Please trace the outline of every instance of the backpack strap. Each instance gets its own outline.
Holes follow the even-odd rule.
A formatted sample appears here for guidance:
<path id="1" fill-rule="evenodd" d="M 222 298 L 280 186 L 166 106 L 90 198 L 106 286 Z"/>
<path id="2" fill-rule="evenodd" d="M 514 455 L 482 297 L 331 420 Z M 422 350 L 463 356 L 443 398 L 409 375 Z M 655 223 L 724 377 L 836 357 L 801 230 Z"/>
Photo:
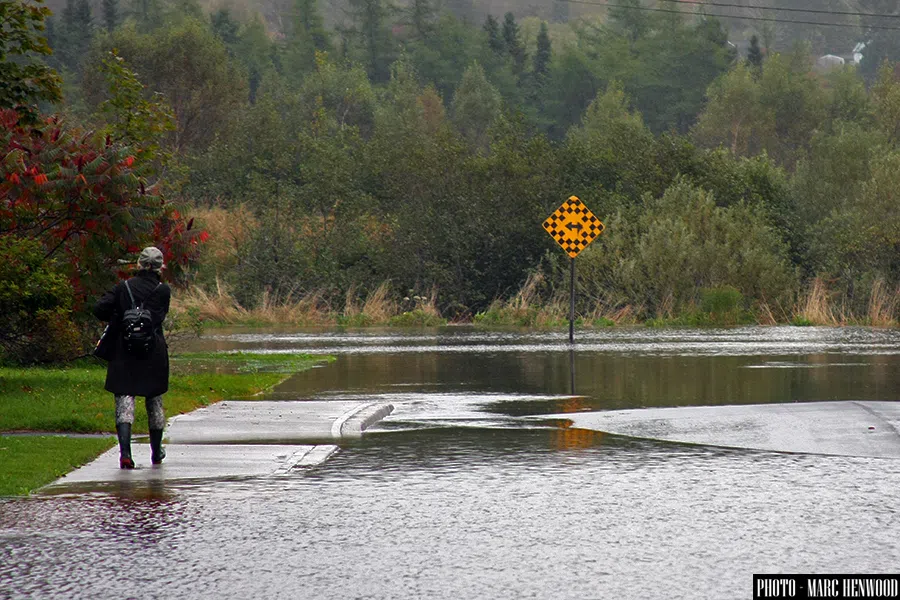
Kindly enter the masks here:
<path id="1" fill-rule="evenodd" d="M 136 308 L 136 304 L 135 299 L 129 285 L 128 284 L 128 280 L 125 280 L 125 286 L 128 292 L 131 301 L 132 309 Z M 147 297 L 143 299 L 140 305 L 141 309 L 143 307 L 143 303 L 151 296 L 152 296 L 156 289 L 160 287 L 161 283 L 162 282 L 158 282 L 157 284 Z"/>
<path id="2" fill-rule="evenodd" d="M 125 286 L 128 292 L 131 302 L 132 309 L 136 308 L 136 303 L 132 292 L 128 283 L 128 280 L 125 280 Z"/>

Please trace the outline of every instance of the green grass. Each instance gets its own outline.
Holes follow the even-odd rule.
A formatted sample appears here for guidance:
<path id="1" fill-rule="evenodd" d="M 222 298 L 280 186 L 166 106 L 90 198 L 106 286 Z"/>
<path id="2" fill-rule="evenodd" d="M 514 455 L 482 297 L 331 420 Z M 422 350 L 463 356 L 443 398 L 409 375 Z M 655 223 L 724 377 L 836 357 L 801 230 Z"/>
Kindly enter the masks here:
<path id="1" fill-rule="evenodd" d="M 0 436 L 0 496 L 24 495 L 64 475 L 74 469 L 92 460 L 110 448 L 116 443 L 114 438 L 75 438 L 52 436 Z"/>
<path id="2" fill-rule="evenodd" d="M 1 434 L 16 431 L 76 433 L 109 433 L 112 437 L 115 427 L 115 408 L 112 394 L 104 390 L 106 366 L 92 361 L 80 361 L 63 367 L 0 367 L 0 495 L 23 494 L 52 481 L 74 468 L 94 458 L 115 443 L 114 438 L 93 438 L 46 436 L 10 436 Z M 169 391 L 163 397 L 166 416 L 171 417 L 228 398 L 248 398 L 277 384 L 290 375 L 335 358 L 326 356 L 249 354 L 189 354 L 173 357 L 171 362 L 183 372 L 170 375 Z M 133 433 L 147 433 L 147 418 L 139 398 Z M 199 369 L 201 362 L 205 369 L 211 365 L 225 365 L 238 372 L 205 372 Z"/>

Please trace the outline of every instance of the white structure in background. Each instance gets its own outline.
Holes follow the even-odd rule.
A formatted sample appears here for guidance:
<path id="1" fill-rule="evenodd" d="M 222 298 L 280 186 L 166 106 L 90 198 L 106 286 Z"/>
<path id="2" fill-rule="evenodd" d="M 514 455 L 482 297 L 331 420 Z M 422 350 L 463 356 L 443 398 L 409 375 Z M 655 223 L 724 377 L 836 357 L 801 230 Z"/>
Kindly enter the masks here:
<path id="1" fill-rule="evenodd" d="M 858 42 L 855 46 L 852 53 L 852 64 L 857 65 L 860 63 L 863 57 L 862 51 L 866 48 L 866 43 L 862 42 Z"/>
<path id="2" fill-rule="evenodd" d="M 845 63 L 845 59 L 839 56 L 829 54 L 819 57 L 816 61 L 815 67 L 817 71 L 826 72 L 844 65 Z"/>

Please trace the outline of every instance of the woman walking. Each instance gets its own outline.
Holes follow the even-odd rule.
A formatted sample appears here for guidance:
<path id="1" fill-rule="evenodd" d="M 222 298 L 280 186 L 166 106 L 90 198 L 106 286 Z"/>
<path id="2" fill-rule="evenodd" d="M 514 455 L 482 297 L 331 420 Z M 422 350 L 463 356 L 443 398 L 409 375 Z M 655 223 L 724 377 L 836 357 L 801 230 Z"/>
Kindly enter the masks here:
<path id="1" fill-rule="evenodd" d="M 135 276 L 118 284 L 99 299 L 94 310 L 95 317 L 110 323 L 105 337 L 110 346 L 107 355 L 109 361 L 105 389 L 114 394 L 116 406 L 116 427 L 120 451 L 120 469 L 133 469 L 135 464 L 131 454 L 131 430 L 134 420 L 135 396 L 144 396 L 148 416 L 152 464 L 160 464 L 165 456 L 162 441 L 165 419 L 161 396 L 168 391 L 169 365 L 167 348 L 162 326 L 169 309 L 171 294 L 169 286 L 161 281 L 161 272 L 164 267 L 163 254 L 158 248 L 150 246 L 141 251 L 138 261 L 139 270 Z"/>

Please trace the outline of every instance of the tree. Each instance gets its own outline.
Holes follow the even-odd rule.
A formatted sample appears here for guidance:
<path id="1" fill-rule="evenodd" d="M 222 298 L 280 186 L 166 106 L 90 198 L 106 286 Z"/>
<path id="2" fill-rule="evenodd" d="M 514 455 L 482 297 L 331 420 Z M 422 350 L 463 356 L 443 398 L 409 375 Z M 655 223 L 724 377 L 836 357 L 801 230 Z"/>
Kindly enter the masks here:
<path id="1" fill-rule="evenodd" d="M 763 55 L 759 45 L 758 37 L 754 34 L 751 38 L 747 58 L 748 63 L 754 68 L 758 70 L 762 70 L 763 59 Z"/>
<path id="2" fill-rule="evenodd" d="M 217 37 L 229 48 L 233 48 L 238 40 L 238 33 L 240 26 L 232 17 L 229 8 L 220 8 L 210 16 L 210 22 L 212 30 Z"/>
<path id="3" fill-rule="evenodd" d="M 101 70 L 107 81 L 109 97 L 98 106 L 98 111 L 112 142 L 140 147 L 141 151 L 136 157 L 136 162 L 151 165 L 152 170 L 159 175 L 164 175 L 166 167 L 175 161 L 171 152 L 162 151 L 162 145 L 167 133 L 176 130 L 174 113 L 158 92 L 148 99 L 144 96 L 144 88 L 134 72 L 129 69 L 122 58 L 113 50 L 102 62 Z"/>
<path id="4" fill-rule="evenodd" d="M 331 49 L 329 36 L 325 28 L 323 18 L 317 6 L 317 0 L 294 0 L 293 10 L 290 28 L 286 41 L 286 66 L 289 73 L 298 81 L 306 74 L 313 70 L 315 65 L 315 52 L 320 51 L 326 51 Z"/>
<path id="5" fill-rule="evenodd" d="M 525 48 L 522 42 L 518 25 L 512 12 L 507 12 L 504 17 L 501 33 L 506 53 L 511 57 L 517 74 L 521 73 L 523 69 L 526 56 Z"/>
<path id="6" fill-rule="evenodd" d="M 144 32 L 151 31 L 163 25 L 165 12 L 163 4 L 163 0 L 133 0 L 132 7 L 132 12 L 139 28 Z"/>
<path id="7" fill-rule="evenodd" d="M 133 27 L 122 27 L 100 40 L 89 56 L 89 64 L 100 65 L 111 49 L 116 48 L 119 54 L 143 80 L 147 94 L 161 93 L 173 111 L 176 119 L 176 129 L 170 134 L 168 142 L 176 151 L 205 147 L 233 114 L 247 99 L 247 82 L 235 64 L 228 59 L 227 49 L 205 24 L 186 18 L 182 23 L 145 34 L 138 33 Z M 94 108 L 107 98 L 107 87 L 102 75 L 96 68 L 85 71 L 82 85 L 88 105 Z"/>
<path id="8" fill-rule="evenodd" d="M 546 78 L 549 69 L 549 65 L 551 57 L 551 43 L 546 22 L 542 21 L 537 38 L 537 49 L 533 59 L 533 72 L 537 80 L 541 82 Z"/>
<path id="9" fill-rule="evenodd" d="M 55 264 L 44 259 L 44 250 L 36 239 L 0 236 L 0 333 L 0 352 L 5 360 L 11 360 L 21 364 L 27 364 L 70 359 L 80 353 L 79 333 L 73 321 L 72 309 L 74 298 L 68 280 L 57 269 Z"/>
<path id="10" fill-rule="evenodd" d="M 896 146 L 900 141 L 900 82 L 897 77 L 894 65 L 886 60 L 878 70 L 876 83 L 872 86 L 871 93 L 875 120 L 880 130 L 886 134 L 890 143 Z"/>
<path id="11" fill-rule="evenodd" d="M 499 115 L 501 106 L 501 98 L 497 89 L 488 82 L 483 69 L 476 61 L 466 70 L 453 98 L 452 111 L 454 121 L 464 136 L 474 147 L 483 148 L 487 145 L 487 130 Z"/>
<path id="12" fill-rule="evenodd" d="M 120 18 L 119 11 L 119 0 L 102 0 L 103 22 L 108 32 L 113 31 L 119 23 Z"/>
<path id="13" fill-rule="evenodd" d="M 499 24 L 496 18 L 492 15 L 488 14 L 482 29 L 487 33 L 488 47 L 493 51 L 499 55 L 503 54 L 505 47 L 503 40 L 501 37 Z"/>
<path id="14" fill-rule="evenodd" d="M 36 55 L 50 55 L 51 51 L 45 39 L 38 34 L 45 29 L 44 20 L 51 14 L 48 8 L 14 0 L 0 0 L 0 30 L 3 34 L 0 38 L 0 109 L 15 109 L 24 121 L 33 121 L 37 119 L 38 111 L 36 102 L 59 102 L 62 98 L 62 82 L 56 72 L 36 59 Z"/>
<path id="15" fill-rule="evenodd" d="M 769 137 L 774 127 L 772 115 L 760 105 L 760 86 L 753 73 L 746 65 L 739 64 L 730 72 L 722 76 L 711 84 L 707 92 L 708 102 L 706 107 L 693 130 L 693 136 L 700 144 L 709 147 L 724 145 L 736 156 L 745 156 L 754 154 L 762 148 L 756 142 Z"/>
<path id="16" fill-rule="evenodd" d="M 412 0 L 409 6 L 405 11 L 405 23 L 411 30 L 410 35 L 411 39 L 423 40 L 429 37 L 433 32 L 435 27 L 436 11 L 430 0 Z"/>
<path id="17" fill-rule="evenodd" d="M 344 30 L 344 34 L 354 41 L 371 81 L 381 83 L 388 81 L 390 76 L 389 66 L 393 60 L 393 50 L 391 46 L 391 34 L 387 27 L 387 19 L 393 8 L 387 4 L 385 0 L 350 0 L 350 9 L 349 13 L 353 24 L 350 28 Z"/>
<path id="18" fill-rule="evenodd" d="M 40 126 L 24 127 L 14 110 L 0 111 L 0 149 L 6 158 L 0 170 L 0 237 L 30 238 L 40 242 L 45 261 L 58 260 L 73 289 L 76 310 L 83 308 L 85 299 L 101 292 L 115 280 L 118 259 L 135 254 L 144 244 L 153 243 L 165 252 L 171 275 L 177 279 L 188 264 L 203 234 L 192 228 L 171 203 L 167 203 L 148 186 L 144 176 L 150 166 L 136 160 L 138 148 L 111 141 L 111 137 L 69 126 L 59 118 L 52 118 Z"/>
<path id="19" fill-rule="evenodd" d="M 82 62 L 85 58 L 93 36 L 93 18 L 90 4 L 88 0 L 67 0 L 66 5 L 62 13 L 61 20 L 55 24 L 54 37 L 54 45 L 60 63 L 69 71 L 77 75 L 81 73 Z"/>

